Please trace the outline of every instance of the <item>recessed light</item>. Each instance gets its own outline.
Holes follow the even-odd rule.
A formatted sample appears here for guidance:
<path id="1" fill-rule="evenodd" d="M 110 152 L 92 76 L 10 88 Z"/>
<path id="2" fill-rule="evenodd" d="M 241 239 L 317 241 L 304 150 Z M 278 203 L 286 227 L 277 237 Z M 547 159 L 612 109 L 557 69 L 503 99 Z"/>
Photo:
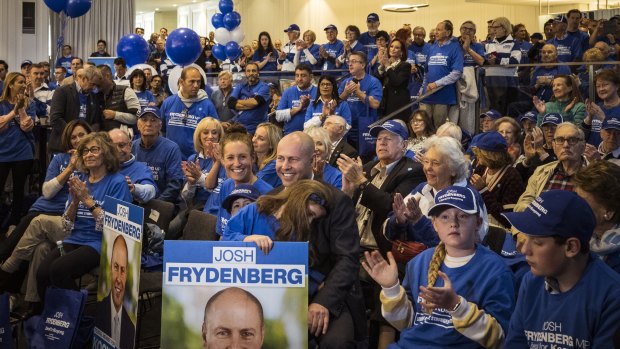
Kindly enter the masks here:
<path id="1" fill-rule="evenodd" d="M 173 7 L 177 7 L 177 4 L 173 4 Z"/>
<path id="2" fill-rule="evenodd" d="M 155 8 L 155 11 L 159 11 L 160 9 L 159 8 Z"/>
<path id="3" fill-rule="evenodd" d="M 382 10 L 389 12 L 397 12 L 401 13 L 410 12 L 414 12 L 418 10 L 418 8 L 430 6 L 426 3 L 422 3 L 420 4 L 389 4 L 382 6 Z"/>

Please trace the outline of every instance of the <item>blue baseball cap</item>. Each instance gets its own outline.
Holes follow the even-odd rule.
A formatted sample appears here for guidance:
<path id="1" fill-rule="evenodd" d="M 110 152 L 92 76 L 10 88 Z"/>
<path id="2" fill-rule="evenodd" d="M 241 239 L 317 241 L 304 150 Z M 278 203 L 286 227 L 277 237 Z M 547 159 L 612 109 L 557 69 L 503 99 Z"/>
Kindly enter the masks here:
<path id="1" fill-rule="evenodd" d="M 481 133 L 476 139 L 474 146 L 480 149 L 495 152 L 501 152 L 505 151 L 508 147 L 507 143 L 503 136 L 499 132 L 495 131 Z"/>
<path id="2" fill-rule="evenodd" d="M 394 120 L 388 120 L 382 124 L 375 126 L 370 129 L 370 135 L 376 138 L 382 130 L 384 130 L 400 136 L 403 140 L 407 140 L 409 136 L 407 128 L 398 122 Z"/>
<path id="3" fill-rule="evenodd" d="M 620 117 L 616 116 L 607 116 L 604 120 L 601 126 L 602 129 L 616 129 L 620 130 Z"/>
<path id="4" fill-rule="evenodd" d="M 25 68 L 23 67 L 31 65 L 33 64 L 31 60 L 26 59 L 21 62 L 20 68 Z"/>
<path id="5" fill-rule="evenodd" d="M 557 125 L 561 124 L 563 122 L 563 118 L 561 114 L 557 113 L 549 113 L 544 115 L 543 120 L 542 118 L 541 126 L 548 124 L 552 124 Z"/>
<path id="6" fill-rule="evenodd" d="M 481 118 L 490 117 L 494 120 L 496 120 L 502 117 L 502 116 L 497 110 L 491 109 L 486 112 L 481 114 L 480 115 Z"/>
<path id="7" fill-rule="evenodd" d="M 238 184 L 225 199 L 222 204 L 222 207 L 226 209 L 229 212 L 231 212 L 233 203 L 236 199 L 243 198 L 249 199 L 253 202 L 257 200 L 260 195 L 260 193 L 256 187 L 252 185 L 246 184 Z"/>
<path id="8" fill-rule="evenodd" d="M 370 13 L 367 17 L 367 22 L 377 22 L 379 21 L 379 17 L 378 14 L 374 13 Z"/>
<path id="9" fill-rule="evenodd" d="M 554 23 L 555 22 L 558 22 L 567 23 L 567 17 L 564 15 L 559 15 L 553 18 Z"/>
<path id="10" fill-rule="evenodd" d="M 430 216 L 434 216 L 448 208 L 456 208 L 468 214 L 478 214 L 480 210 L 475 196 L 471 189 L 467 187 L 457 186 L 450 186 L 438 192 L 435 197 L 435 204 L 429 209 L 428 214 Z"/>
<path id="11" fill-rule="evenodd" d="M 300 32 L 300 27 L 296 24 L 290 24 L 288 28 L 284 30 L 284 32 L 295 31 Z"/>
<path id="12" fill-rule="evenodd" d="M 537 114 L 532 111 L 529 111 L 525 113 L 520 115 L 519 118 L 519 122 L 523 122 L 525 120 L 529 120 L 535 123 L 536 121 L 537 123 Z"/>
<path id="13" fill-rule="evenodd" d="M 324 28 L 324 32 L 325 31 L 332 29 L 338 31 L 337 27 L 334 25 L 333 24 L 329 24 L 328 26 Z"/>
<path id="14" fill-rule="evenodd" d="M 146 116 L 147 114 L 151 114 L 158 118 L 158 119 L 162 119 L 160 109 L 156 107 L 147 107 L 143 109 L 139 115 L 139 118 Z"/>
<path id="15" fill-rule="evenodd" d="M 528 205 L 526 209 L 522 212 L 509 212 L 501 214 L 507 219 L 511 225 L 521 232 L 528 235 L 535 236 L 552 236 L 556 235 L 564 237 L 576 237 L 580 240 L 582 244 L 588 244 L 596 225 L 596 219 L 592 210 L 586 201 L 580 197 L 575 192 L 564 190 L 552 190 L 543 193 Z"/>

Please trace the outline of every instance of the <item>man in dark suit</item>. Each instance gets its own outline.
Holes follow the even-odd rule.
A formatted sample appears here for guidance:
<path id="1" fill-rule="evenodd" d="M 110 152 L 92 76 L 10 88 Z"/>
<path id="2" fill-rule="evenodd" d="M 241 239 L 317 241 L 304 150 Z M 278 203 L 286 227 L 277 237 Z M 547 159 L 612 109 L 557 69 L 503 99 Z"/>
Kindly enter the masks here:
<path id="1" fill-rule="evenodd" d="M 360 267 L 359 260 L 359 236 L 355 221 L 354 205 L 350 198 L 336 188 L 326 184 L 332 194 L 327 215 L 317 222 L 316 233 L 310 243 L 317 254 L 310 266 L 310 270 L 321 285 L 316 293 L 310 297 L 308 311 L 308 327 L 311 341 L 316 341 L 321 348 L 356 348 L 356 342 L 365 338 L 365 329 L 366 325 L 364 308 L 358 275 Z M 283 190 L 300 180 L 313 178 L 313 169 L 314 143 L 311 137 L 300 131 L 290 133 L 279 142 L 277 150 L 276 171 L 284 185 L 274 191 Z"/>
<path id="2" fill-rule="evenodd" d="M 53 152 L 59 152 L 63 150 L 60 143 L 62 133 L 67 123 L 72 120 L 82 118 L 87 122 L 96 130 L 98 130 L 101 114 L 100 96 L 92 91 L 99 86 L 101 79 L 101 74 L 93 65 L 88 67 L 78 70 L 76 81 L 71 84 L 57 88 L 52 99 L 50 110 L 50 124 L 52 128 L 51 135 L 49 139 L 49 150 Z"/>
<path id="3" fill-rule="evenodd" d="M 114 241 L 110 266 L 111 272 L 111 282 L 112 288 L 109 295 L 97 304 L 97 314 L 95 326 L 113 340 L 119 349 L 130 349 L 134 348 L 135 340 L 135 327 L 126 310 L 123 306 L 123 301 L 125 294 L 125 287 L 127 275 L 128 261 L 128 252 L 127 245 L 123 236 L 119 234 Z"/>
<path id="4" fill-rule="evenodd" d="M 329 157 L 329 164 L 335 167 L 337 166 L 336 162 L 340 155 L 340 154 L 344 154 L 351 158 L 357 158 L 358 154 L 357 150 L 346 141 L 345 136 L 347 132 L 347 123 L 343 117 L 336 115 L 327 117 L 322 127 L 328 131 L 333 146 L 333 150 Z"/>
<path id="5" fill-rule="evenodd" d="M 371 136 L 377 138 L 376 147 L 376 153 L 378 160 L 372 161 L 363 166 L 360 161 L 351 158 L 345 155 L 341 155 L 337 162 L 342 173 L 343 191 L 356 202 L 357 226 L 360 233 L 360 244 L 363 251 L 379 250 L 384 256 L 391 250 L 391 242 L 386 239 L 382 232 L 382 226 L 392 209 L 395 194 L 400 193 L 403 197 L 407 195 L 420 183 L 425 181 L 422 165 L 405 156 L 408 134 L 406 126 L 401 120 L 391 120 L 370 129 Z M 380 332 L 382 337 L 393 330 L 381 316 L 381 306 L 379 300 L 380 286 L 370 278 L 362 278 L 362 285 L 367 306 L 371 311 L 371 330 L 369 347 L 378 347 L 376 342 Z M 394 338 L 388 339 L 393 342 Z"/>

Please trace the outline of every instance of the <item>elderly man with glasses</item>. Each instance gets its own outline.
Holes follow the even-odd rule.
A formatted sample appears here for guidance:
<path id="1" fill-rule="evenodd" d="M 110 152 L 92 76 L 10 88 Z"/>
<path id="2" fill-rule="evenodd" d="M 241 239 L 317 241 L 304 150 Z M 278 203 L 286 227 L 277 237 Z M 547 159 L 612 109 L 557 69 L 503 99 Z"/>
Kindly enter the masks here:
<path id="1" fill-rule="evenodd" d="M 542 193 L 551 190 L 563 190 L 574 191 L 574 186 L 572 179 L 576 173 L 587 165 L 587 161 L 583 155 L 585 148 L 585 139 L 583 131 L 577 126 L 570 122 L 562 122 L 556 129 L 553 140 L 553 149 L 556 156 L 557 160 L 541 166 L 537 168 L 529 180 L 525 191 L 519 199 L 514 209 L 515 212 L 519 212 L 524 211 L 531 202 Z"/>

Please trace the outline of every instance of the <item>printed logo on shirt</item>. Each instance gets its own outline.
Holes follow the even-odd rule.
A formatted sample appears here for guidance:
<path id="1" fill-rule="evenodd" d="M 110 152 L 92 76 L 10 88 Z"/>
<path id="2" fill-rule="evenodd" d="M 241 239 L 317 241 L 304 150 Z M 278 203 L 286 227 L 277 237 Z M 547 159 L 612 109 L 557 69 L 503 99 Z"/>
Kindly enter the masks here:
<path id="1" fill-rule="evenodd" d="M 159 166 L 148 163 L 147 162 L 147 167 L 149 168 L 152 173 L 154 181 L 158 181 L 159 179 L 159 174 L 162 170 L 163 169 Z"/>
<path id="2" fill-rule="evenodd" d="M 439 66 L 439 65 L 443 66 L 447 66 L 448 64 L 448 56 L 440 54 L 436 54 L 438 55 L 431 56 L 429 59 L 428 65 L 431 66 Z"/>
<path id="3" fill-rule="evenodd" d="M 557 49 L 557 56 L 568 56 L 572 55 L 571 47 L 564 45 L 561 44 L 556 47 Z"/>
<path id="4" fill-rule="evenodd" d="M 168 126 L 176 126 L 190 128 L 195 130 L 196 126 L 201 119 L 201 117 L 196 115 L 174 112 L 170 112 L 169 116 Z"/>
<path id="5" fill-rule="evenodd" d="M 584 339 L 576 338 L 569 334 L 562 333 L 562 322 L 547 321 L 542 324 L 542 331 L 523 330 L 530 348 L 582 348 L 587 349 L 591 348 L 591 341 Z"/>
<path id="6" fill-rule="evenodd" d="M 81 218 L 90 219 L 94 219 L 89 209 L 85 206 L 83 202 L 80 202 L 78 206 L 77 213 L 77 217 Z M 94 200 L 95 202 L 101 206 L 103 206 L 104 202 L 99 200 Z"/>
<path id="7" fill-rule="evenodd" d="M 420 52 L 416 53 L 415 52 L 415 56 L 418 63 L 421 64 L 426 63 L 427 57 L 427 55 Z"/>

